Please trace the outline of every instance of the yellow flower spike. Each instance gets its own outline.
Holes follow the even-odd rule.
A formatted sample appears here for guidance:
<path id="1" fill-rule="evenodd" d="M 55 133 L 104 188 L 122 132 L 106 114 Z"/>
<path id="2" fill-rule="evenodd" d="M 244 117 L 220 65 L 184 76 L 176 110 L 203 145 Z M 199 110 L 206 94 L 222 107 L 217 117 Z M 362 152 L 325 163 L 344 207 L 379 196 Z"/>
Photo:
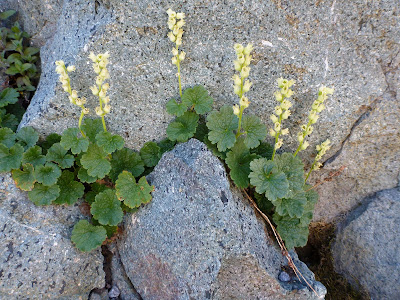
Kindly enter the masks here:
<path id="1" fill-rule="evenodd" d="M 329 143 L 330 145 L 330 140 L 328 139 L 315 147 L 318 152 L 310 169 L 310 170 L 307 175 L 305 181 L 306 182 L 310 175 L 313 170 L 317 170 L 323 165 L 318 161 L 322 159 L 322 156 L 326 154 L 326 150 L 327 152 L 330 148 Z"/>

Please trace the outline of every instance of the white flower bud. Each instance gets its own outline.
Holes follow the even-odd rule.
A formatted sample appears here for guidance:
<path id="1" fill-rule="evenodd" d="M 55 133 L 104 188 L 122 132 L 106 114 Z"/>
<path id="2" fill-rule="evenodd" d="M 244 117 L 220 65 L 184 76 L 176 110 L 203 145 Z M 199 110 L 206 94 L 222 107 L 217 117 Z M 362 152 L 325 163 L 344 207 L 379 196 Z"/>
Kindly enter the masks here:
<path id="1" fill-rule="evenodd" d="M 102 89 L 104 92 L 108 92 L 107 91 L 109 88 L 109 83 L 105 83 L 104 85 L 103 83 Z"/>
<path id="2" fill-rule="evenodd" d="M 109 113 L 111 108 L 111 106 L 107 104 L 107 105 L 104 106 L 103 110 L 105 114 Z"/>
<path id="3" fill-rule="evenodd" d="M 175 42 L 177 46 L 180 46 L 182 43 L 182 38 L 178 37 Z"/>
<path id="4" fill-rule="evenodd" d="M 99 92 L 97 87 L 95 86 L 90 87 L 91 90 L 93 95 L 97 96 Z"/>
<path id="5" fill-rule="evenodd" d="M 275 109 L 275 114 L 279 116 L 280 115 L 282 114 L 282 108 L 280 106 L 276 106 Z"/>
<path id="6" fill-rule="evenodd" d="M 185 18 L 185 14 L 181 12 L 180 13 L 176 13 L 176 18 L 179 19 L 184 19 Z"/>
<path id="7" fill-rule="evenodd" d="M 310 144 L 306 141 L 304 141 L 301 147 L 301 150 L 305 150 L 309 145 Z"/>
<path id="8" fill-rule="evenodd" d="M 270 136 L 275 137 L 276 133 L 272 128 L 269 130 L 269 132 Z"/>
<path id="9" fill-rule="evenodd" d="M 240 109 L 238 105 L 237 104 L 232 107 L 233 109 L 233 113 L 238 116 L 239 116 L 240 112 Z"/>
<path id="10" fill-rule="evenodd" d="M 246 66 L 242 68 L 240 72 L 241 77 L 243 78 L 247 78 L 249 75 L 250 69 L 251 68 Z"/>
<path id="11" fill-rule="evenodd" d="M 243 96 L 242 96 L 239 103 L 241 107 L 246 108 L 248 107 L 250 102 L 249 101 L 247 97 Z"/>
<path id="12" fill-rule="evenodd" d="M 303 134 L 300 132 L 298 135 L 298 139 L 299 143 L 302 143 L 304 139 Z"/>
<path id="13" fill-rule="evenodd" d="M 274 93 L 276 101 L 281 102 L 283 98 L 282 94 L 278 91 L 277 91 Z"/>
<path id="14" fill-rule="evenodd" d="M 243 53 L 246 55 L 250 55 L 250 54 L 253 49 L 253 45 L 250 43 L 243 49 Z"/>
<path id="15" fill-rule="evenodd" d="M 274 125 L 274 129 L 277 133 L 278 132 L 281 130 L 281 124 L 279 122 L 275 122 Z"/>
<path id="16" fill-rule="evenodd" d="M 176 65 L 177 63 L 177 59 L 174 55 L 174 57 L 172 57 L 171 62 L 172 60 L 172 64 Z"/>
<path id="17" fill-rule="evenodd" d="M 71 96 L 74 100 L 78 98 L 78 94 L 76 90 L 72 90 L 71 95 Z"/>
<path id="18" fill-rule="evenodd" d="M 169 31 L 168 36 L 171 41 L 171 42 L 175 42 L 176 40 L 176 38 L 174 34 L 172 33 L 174 32 L 170 32 Z"/>
<path id="19" fill-rule="evenodd" d="M 279 118 L 278 120 L 278 117 L 273 114 L 272 115 L 271 113 L 270 118 L 274 124 L 275 123 L 278 122 Z"/>
<path id="20" fill-rule="evenodd" d="M 185 57 L 186 53 L 184 51 L 181 51 L 180 55 L 179 53 L 179 60 L 182 61 L 186 58 Z"/>
<path id="21" fill-rule="evenodd" d="M 181 21 L 178 21 L 176 25 L 180 28 L 181 28 L 185 25 L 185 21 L 183 20 L 179 20 Z"/>
<path id="22" fill-rule="evenodd" d="M 176 12 L 171 9 L 170 7 L 166 12 L 167 12 L 168 16 L 171 17 L 175 18 L 176 16 Z"/>
<path id="23" fill-rule="evenodd" d="M 109 103 L 110 99 L 108 95 L 106 98 L 105 96 L 102 100 L 104 104 L 105 104 Z"/>
<path id="24" fill-rule="evenodd" d="M 241 92 L 241 87 L 239 85 L 235 85 L 233 86 L 234 88 L 234 93 L 239 96 Z"/>
<path id="25" fill-rule="evenodd" d="M 242 45 L 240 44 L 236 44 L 234 45 L 234 49 L 236 53 L 236 54 L 240 54 L 242 53 L 244 49 Z"/>
<path id="26" fill-rule="evenodd" d="M 65 65 L 64 61 L 63 60 L 59 60 L 55 62 L 56 66 L 59 66 L 64 67 Z"/>
<path id="27" fill-rule="evenodd" d="M 96 62 L 97 60 L 97 56 L 92 52 L 90 52 L 89 59 L 93 60 L 92 61 L 92 62 Z"/>
<path id="28" fill-rule="evenodd" d="M 241 81 L 240 77 L 236 74 L 235 75 L 234 74 L 232 78 L 234 82 L 234 83 L 236 86 L 240 86 L 241 85 Z"/>
<path id="29" fill-rule="evenodd" d="M 179 55 L 178 54 L 178 50 L 176 48 L 172 48 L 172 54 L 175 56 Z"/>
<path id="30" fill-rule="evenodd" d="M 101 108 L 100 107 L 96 107 L 95 109 L 96 115 L 101 116 L 103 116 L 103 112 Z"/>
<path id="31" fill-rule="evenodd" d="M 249 80 L 246 80 L 243 86 L 243 92 L 245 93 L 249 91 L 252 84 Z"/>
<path id="32" fill-rule="evenodd" d="M 238 60 L 235 60 L 234 63 L 234 67 L 236 71 L 241 71 L 242 67 L 242 66 Z"/>
<path id="33" fill-rule="evenodd" d="M 281 117 L 283 118 L 281 119 L 289 119 L 287 118 L 291 115 L 291 111 L 289 110 L 287 110 L 283 112 Z"/>
<path id="34" fill-rule="evenodd" d="M 67 69 L 68 72 L 74 72 L 76 70 L 75 66 L 71 65 L 72 66 L 68 66 Z"/>
<path id="35" fill-rule="evenodd" d="M 280 148 L 281 148 L 281 147 L 283 144 L 283 140 L 282 139 L 278 139 L 278 140 L 274 147 L 275 149 L 276 150 Z"/>
<path id="36" fill-rule="evenodd" d="M 64 67 L 59 65 L 56 67 L 56 73 L 60 74 L 60 75 L 64 73 Z"/>
<path id="37" fill-rule="evenodd" d="M 89 109 L 88 108 L 84 108 L 82 111 L 85 115 L 89 113 Z"/>
<path id="38" fill-rule="evenodd" d="M 285 130 L 284 128 L 281 132 L 282 135 L 287 135 L 289 133 L 289 129 L 287 127 Z"/>

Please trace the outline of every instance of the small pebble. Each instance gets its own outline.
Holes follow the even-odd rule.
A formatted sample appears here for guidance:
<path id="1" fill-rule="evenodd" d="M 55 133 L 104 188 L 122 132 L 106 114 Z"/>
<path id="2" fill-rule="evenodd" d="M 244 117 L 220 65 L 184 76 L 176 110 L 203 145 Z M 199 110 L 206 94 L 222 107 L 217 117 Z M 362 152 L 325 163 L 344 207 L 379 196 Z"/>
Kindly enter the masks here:
<path id="1" fill-rule="evenodd" d="M 120 291 L 118 287 L 115 284 L 110 290 L 108 293 L 109 297 L 112 298 L 116 298 L 120 295 Z"/>
<path id="2" fill-rule="evenodd" d="M 290 280 L 290 275 L 284 271 L 281 271 L 278 277 L 280 281 L 285 282 L 291 281 Z"/>

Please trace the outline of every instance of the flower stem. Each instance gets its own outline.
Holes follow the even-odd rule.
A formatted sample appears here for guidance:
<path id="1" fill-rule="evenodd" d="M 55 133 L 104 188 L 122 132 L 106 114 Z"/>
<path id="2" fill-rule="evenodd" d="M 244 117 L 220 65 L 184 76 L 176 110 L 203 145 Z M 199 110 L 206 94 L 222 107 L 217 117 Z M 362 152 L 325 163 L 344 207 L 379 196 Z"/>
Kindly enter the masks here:
<path id="1" fill-rule="evenodd" d="M 180 62 L 179 55 L 180 54 L 176 55 L 177 60 L 177 64 L 175 65 L 177 65 L 178 77 L 179 91 L 181 99 L 182 99 L 182 88 L 181 81 L 180 66 Z M 176 50 L 178 50 L 178 46 L 177 45 Z"/>
<path id="2" fill-rule="evenodd" d="M 83 104 L 81 107 L 82 109 L 81 114 L 79 120 L 79 124 L 78 122 L 79 126 L 79 129 L 83 137 L 87 137 L 86 136 L 82 130 L 81 128 L 81 124 L 84 116 L 83 108 L 84 110 Z"/>
<path id="3" fill-rule="evenodd" d="M 306 184 L 307 180 L 309 177 L 316 163 L 316 161 L 315 159 L 305 179 L 305 182 Z"/>
<path id="4" fill-rule="evenodd" d="M 279 139 L 280 133 L 280 131 L 276 133 L 275 138 L 274 148 L 271 160 L 273 161 L 275 156 L 276 150 L 275 146 L 277 143 Z M 280 114 L 279 117 L 279 124 L 281 124 L 282 120 L 282 114 Z"/>

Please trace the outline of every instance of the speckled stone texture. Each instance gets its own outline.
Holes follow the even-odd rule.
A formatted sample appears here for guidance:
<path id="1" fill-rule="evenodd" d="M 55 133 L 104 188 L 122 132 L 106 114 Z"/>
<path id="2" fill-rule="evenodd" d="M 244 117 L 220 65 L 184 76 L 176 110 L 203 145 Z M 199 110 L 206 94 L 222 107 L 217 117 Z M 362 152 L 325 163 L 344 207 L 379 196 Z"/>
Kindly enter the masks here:
<path id="1" fill-rule="evenodd" d="M 398 299 L 400 294 L 400 246 L 400 237 L 399 233 L 400 219 L 400 188 L 396 188 L 379 192 L 374 196 L 366 199 L 366 204 L 356 209 L 349 215 L 347 220 L 342 224 L 337 234 L 336 240 L 332 248 L 332 252 L 335 264 L 335 269 L 346 277 L 352 284 L 368 294 L 371 299 Z"/>
<path id="2" fill-rule="evenodd" d="M 316 144 L 330 137 L 333 147 L 327 154 L 324 170 L 313 174 L 311 183 L 324 178 L 344 165 L 348 167 L 342 175 L 320 187 L 321 200 L 316 208 L 315 221 L 332 222 L 357 205 L 370 193 L 397 186 L 400 169 L 399 104 L 400 16 L 400 2 L 396 0 L 374 1 L 355 0 L 301 1 L 262 0 L 241 2 L 219 1 L 101 0 L 96 1 L 80 0 L 73 1 L 51 0 L 20 0 L 19 4 L 22 17 L 29 28 L 25 29 L 35 35 L 44 32 L 55 33 L 41 49 L 42 67 L 43 72 L 38 90 L 23 120 L 23 125 L 32 125 L 42 133 L 61 132 L 67 127 L 76 126 L 79 110 L 71 105 L 59 86 L 53 63 L 60 59 L 77 66 L 77 72 L 72 75 L 72 84 L 83 96 L 87 96 L 92 113 L 97 103 L 88 88 L 95 80 L 87 57 L 90 52 L 110 51 L 111 97 L 112 113 L 106 118 L 110 131 L 123 135 L 128 146 L 137 149 L 146 141 L 163 139 L 170 117 L 165 110 L 165 104 L 169 99 L 178 95 L 175 67 L 170 64 L 172 44 L 167 37 L 167 8 L 185 12 L 187 16 L 182 49 L 188 54 L 182 65 L 182 79 L 184 88 L 203 83 L 215 100 L 215 107 L 237 103 L 232 86 L 234 52 L 232 47 L 235 42 L 254 44 L 253 62 L 250 78 L 254 84 L 249 94 L 251 104 L 248 111 L 261 117 L 265 123 L 270 124 L 269 116 L 275 104 L 273 93 L 276 88 L 275 80 L 281 76 L 296 79 L 293 114 L 286 124 L 290 129 L 290 135 L 284 139 L 284 150 L 293 150 L 297 147 L 296 134 L 306 117 L 321 83 L 336 89 L 315 127 L 311 145 L 301 156 L 309 163 L 312 159 Z M 52 24 L 56 24 L 56 30 L 51 29 Z"/>
<path id="3" fill-rule="evenodd" d="M 70 240 L 70 236 L 73 226 L 82 216 L 77 206 L 68 207 L 60 206 L 37 207 L 27 199 L 27 194 L 16 188 L 10 174 L 0 174 L 0 181 L 0 299 L 88 299 L 89 292 L 94 288 L 104 286 L 105 275 L 103 271 L 103 257 L 99 249 L 88 253 L 83 253 L 74 248 Z"/>
<path id="4" fill-rule="evenodd" d="M 148 179 L 155 187 L 152 201 L 135 214 L 126 216 L 124 234 L 118 245 L 120 256 L 126 272 L 135 288 L 144 299 L 317 299 L 315 295 L 294 278 L 283 287 L 278 280 L 279 271 L 287 264 L 275 242 L 268 238 L 265 223 L 257 217 L 250 205 L 235 189 L 231 189 L 224 167 L 212 154 L 203 143 L 193 139 L 186 143 L 176 146 L 174 150 L 164 155 Z M 327 291 L 323 285 L 315 281 L 312 273 L 297 260 L 297 265 L 323 297 Z M 299 291 L 292 291 L 295 286 Z"/>

